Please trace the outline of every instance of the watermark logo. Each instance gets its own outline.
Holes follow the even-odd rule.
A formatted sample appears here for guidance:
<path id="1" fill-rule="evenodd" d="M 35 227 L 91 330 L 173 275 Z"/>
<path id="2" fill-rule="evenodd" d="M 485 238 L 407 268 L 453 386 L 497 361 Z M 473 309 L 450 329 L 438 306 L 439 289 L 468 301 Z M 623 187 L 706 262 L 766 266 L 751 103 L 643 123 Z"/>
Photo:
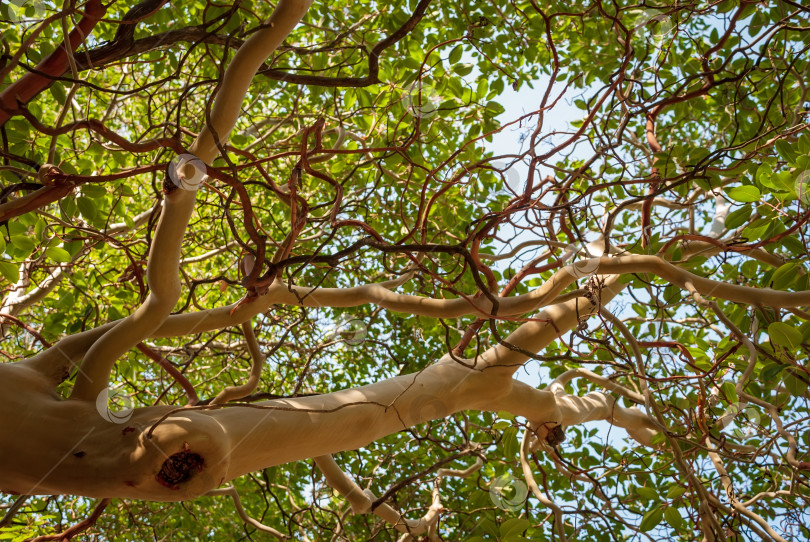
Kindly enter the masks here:
<path id="1" fill-rule="evenodd" d="M 573 261 L 577 254 L 584 250 L 577 244 L 571 243 L 566 246 L 560 261 L 565 265 L 564 269 L 575 278 L 578 279 L 593 275 L 598 269 L 600 265 L 600 259 L 592 257 L 577 261 Z M 586 256 L 589 256 L 586 249 L 584 251 Z"/>
<path id="2" fill-rule="evenodd" d="M 443 100 L 441 94 L 432 86 L 419 81 L 415 81 L 407 90 L 403 95 L 401 100 L 407 112 L 411 115 L 419 119 L 426 119 L 435 116 L 439 111 L 440 104 Z"/>
<path id="3" fill-rule="evenodd" d="M 345 315 L 341 319 L 336 322 L 331 320 L 326 320 L 324 324 L 324 330 L 323 341 L 328 343 L 335 342 L 341 342 L 351 347 L 358 346 L 362 344 L 366 339 L 368 335 L 368 326 L 363 320 Z"/>
<path id="4" fill-rule="evenodd" d="M 19 22 L 25 19 L 40 19 L 44 18 L 47 7 L 46 3 L 40 0 L 9 0 L 6 10 L 10 18 L 11 22 Z"/>
<path id="5" fill-rule="evenodd" d="M 190 191 L 196 191 L 207 177 L 207 167 L 205 163 L 194 155 L 188 153 L 184 153 L 174 158 L 170 163 L 168 169 L 168 174 L 173 184 L 179 188 Z"/>
<path id="6" fill-rule="evenodd" d="M 98 395 L 96 402 L 96 408 L 98 412 L 106 421 L 117 424 L 126 423 L 132 417 L 134 409 L 134 402 L 131 396 L 122 389 L 106 388 Z"/>
<path id="7" fill-rule="evenodd" d="M 805 205 L 810 205 L 810 170 L 805 170 L 797 173 L 794 183 L 794 190 L 801 203 Z"/>
<path id="8" fill-rule="evenodd" d="M 665 8 L 657 9 L 651 8 L 640 11 L 631 22 L 629 27 L 632 32 L 632 39 L 635 47 L 643 50 L 649 48 L 650 52 L 649 61 L 658 66 L 664 63 L 671 64 L 675 61 L 665 45 L 665 41 L 675 34 L 675 29 L 677 21 L 675 14 L 669 14 L 664 11 Z M 654 65 L 646 69 L 656 69 Z"/>
<path id="9" fill-rule="evenodd" d="M 760 423 L 761 417 L 759 411 L 755 408 L 747 403 L 732 403 L 721 416 L 717 420 L 716 424 L 723 432 L 731 436 L 740 439 L 755 437 L 761 427 Z"/>
<path id="10" fill-rule="evenodd" d="M 438 397 L 424 394 L 415 398 L 411 403 L 408 421 L 413 424 L 424 423 L 428 421 L 443 418 L 448 415 L 448 409 L 445 403 Z"/>
<path id="11" fill-rule="evenodd" d="M 507 195 L 514 196 L 519 196 L 524 193 L 526 186 L 526 181 L 516 169 L 515 164 L 511 164 L 500 160 L 494 160 L 490 165 L 494 174 L 501 177 L 503 184 L 503 190 Z"/>
<path id="12" fill-rule="evenodd" d="M 528 494 L 528 486 L 524 481 L 516 478 L 508 474 L 503 474 L 493 479 L 490 483 L 490 487 L 489 492 L 491 500 L 495 506 L 503 510 L 513 512 L 521 509 L 526 501 Z"/>
<path id="13" fill-rule="evenodd" d="M 646 39 L 659 40 L 670 34 L 675 29 L 675 20 L 673 15 L 665 13 L 657 9 L 643 9 L 636 17 L 633 23 L 633 29 L 636 35 Z"/>

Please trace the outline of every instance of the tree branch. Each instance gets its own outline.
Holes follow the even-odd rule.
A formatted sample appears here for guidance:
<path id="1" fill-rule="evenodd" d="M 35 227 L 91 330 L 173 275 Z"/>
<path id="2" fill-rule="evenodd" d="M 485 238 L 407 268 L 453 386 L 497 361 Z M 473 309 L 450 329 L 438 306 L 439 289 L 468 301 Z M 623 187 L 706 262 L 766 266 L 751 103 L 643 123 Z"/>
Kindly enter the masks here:
<path id="1" fill-rule="evenodd" d="M 149 253 L 147 269 L 147 281 L 150 292 L 143 304 L 131 315 L 124 319 L 107 332 L 91 346 L 83 360 L 71 397 L 88 401 L 93 400 L 106 388 L 113 365 L 124 353 L 149 336 L 164 322 L 180 296 L 180 285 L 178 274 L 183 237 L 194 207 L 196 190 L 176 189 L 166 195 L 164 206 Z M 219 152 L 219 137 L 227 138 L 235 124 L 243 100 L 256 70 L 272 51 L 276 49 L 298 23 L 310 6 L 307 0 L 282 0 L 268 20 L 266 26 L 252 35 L 237 52 L 225 72 L 222 83 L 215 98 L 210 119 L 190 148 L 190 152 L 206 163 L 210 163 Z"/>
<path id="2" fill-rule="evenodd" d="M 0 92 L 0 126 L 4 125 L 11 117 L 19 111 L 19 105 L 25 105 L 38 94 L 49 87 L 53 82 L 55 77 L 61 76 L 69 70 L 70 66 L 66 44 L 62 43 L 49 55 L 37 65 L 34 71 L 30 72 Z M 66 41 L 72 49 L 69 53 L 72 54 L 87 37 L 98 22 L 106 12 L 106 7 L 101 0 L 89 0 L 84 7 L 84 15 L 78 24 L 70 33 Z"/>

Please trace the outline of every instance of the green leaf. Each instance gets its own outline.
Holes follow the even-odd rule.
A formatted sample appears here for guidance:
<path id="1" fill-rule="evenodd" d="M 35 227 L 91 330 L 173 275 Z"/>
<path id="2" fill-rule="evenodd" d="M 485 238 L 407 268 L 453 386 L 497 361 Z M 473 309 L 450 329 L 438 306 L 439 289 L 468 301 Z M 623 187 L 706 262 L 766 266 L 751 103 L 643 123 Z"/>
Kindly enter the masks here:
<path id="1" fill-rule="evenodd" d="M 656 507 L 646 513 L 643 517 L 639 527 L 642 532 L 646 532 L 651 530 L 657 526 L 663 518 L 664 510 L 660 507 Z"/>
<path id="2" fill-rule="evenodd" d="M 773 177 L 775 189 L 777 191 L 790 193 L 795 196 L 796 194 L 795 180 L 792 173 L 789 171 L 781 171 Z"/>
<path id="3" fill-rule="evenodd" d="M 54 82 L 51 86 L 49 90 L 51 94 L 54 98 L 59 104 L 64 105 L 66 100 L 66 93 L 63 86 L 61 82 Z"/>
<path id="4" fill-rule="evenodd" d="M 669 489 L 666 495 L 666 498 L 671 500 L 676 499 L 682 496 L 686 491 L 686 489 L 678 485 L 672 485 Z"/>
<path id="5" fill-rule="evenodd" d="M 755 178 L 756 182 L 760 185 L 769 188 L 773 188 L 771 178 L 773 175 L 773 169 L 770 164 L 764 163 L 758 167 L 756 171 Z"/>
<path id="6" fill-rule="evenodd" d="M 796 158 L 797 154 L 794 150 L 794 146 L 784 140 L 778 140 L 775 144 L 776 149 L 780 156 L 784 160 L 790 164 L 793 163 Z"/>
<path id="7" fill-rule="evenodd" d="M 752 213 L 752 209 L 750 205 L 746 205 L 741 208 L 730 213 L 726 218 L 725 223 L 725 227 L 730 230 L 737 229 L 748 221 Z"/>
<path id="8" fill-rule="evenodd" d="M 739 186 L 730 189 L 727 194 L 730 199 L 740 202 L 755 202 L 759 201 L 761 197 L 761 193 L 759 189 L 753 186 Z"/>
<path id="9" fill-rule="evenodd" d="M 95 219 L 97 212 L 96 206 L 93 200 L 87 197 L 83 196 L 76 197 L 76 202 L 79 210 L 83 216 L 87 219 L 91 221 Z"/>
<path id="10" fill-rule="evenodd" d="M 727 381 L 722 384 L 722 390 L 726 399 L 730 403 L 738 403 L 738 397 L 736 391 L 734 382 Z"/>
<path id="11" fill-rule="evenodd" d="M 773 362 L 765 365 L 760 371 L 760 381 L 767 383 L 774 383 L 778 378 L 780 373 L 784 370 L 784 366 L 779 363 Z"/>
<path id="12" fill-rule="evenodd" d="M 520 449 L 520 445 L 517 438 L 517 428 L 512 426 L 504 430 L 502 434 L 503 438 L 504 455 L 507 460 L 511 460 L 512 458 L 516 457 Z"/>
<path id="13" fill-rule="evenodd" d="M 80 241 L 74 241 L 68 242 L 63 243 L 63 248 L 68 251 L 72 255 L 70 256 L 75 256 L 82 248 L 84 244 Z"/>
<path id="14" fill-rule="evenodd" d="M 479 99 L 483 99 L 487 92 L 488 88 L 488 83 L 486 78 L 479 78 L 476 88 L 476 95 Z"/>
<path id="15" fill-rule="evenodd" d="M 18 266 L 10 262 L 0 261 L 0 274 L 7 280 L 12 284 L 16 283 L 19 279 L 19 270 Z"/>
<path id="16" fill-rule="evenodd" d="M 450 53 L 448 59 L 449 64 L 452 65 L 456 64 L 461 59 L 463 52 L 463 46 L 459 43 Z"/>
<path id="17" fill-rule="evenodd" d="M 347 109 L 351 109 L 357 101 L 357 93 L 350 89 L 346 89 L 348 90 L 343 94 L 344 106 Z"/>
<path id="18" fill-rule="evenodd" d="M 511 537 L 518 536 L 531 526 L 531 522 L 524 518 L 514 518 L 506 521 L 501 525 L 499 530 L 501 538 L 506 539 Z"/>
<path id="19" fill-rule="evenodd" d="M 768 327 L 768 334 L 772 342 L 776 344 L 790 349 L 794 349 L 798 348 L 802 341 L 802 335 L 799 330 L 792 326 L 782 322 L 773 322 Z"/>
<path id="20" fill-rule="evenodd" d="M 640 486 L 635 488 L 636 492 L 645 500 L 654 500 L 658 499 L 659 495 L 659 491 L 653 488 L 649 487 Z"/>
<path id="21" fill-rule="evenodd" d="M 804 395 L 808 388 L 808 386 L 806 382 L 794 375 L 789 372 L 785 375 L 783 381 L 785 386 L 792 395 L 799 397 Z"/>
<path id="22" fill-rule="evenodd" d="M 452 69 L 457 74 L 461 76 L 467 75 L 471 72 L 473 68 L 473 64 L 469 63 L 461 63 L 459 64 L 455 64 Z"/>
<path id="23" fill-rule="evenodd" d="M 672 507 L 667 507 L 663 513 L 666 520 L 668 524 L 676 530 L 679 531 L 683 530 L 685 526 L 685 523 L 681 515 L 676 508 Z"/>
<path id="24" fill-rule="evenodd" d="M 82 195 L 95 199 L 105 196 L 107 193 L 106 187 L 102 184 L 95 184 L 90 183 L 83 185 L 81 189 Z"/>
<path id="25" fill-rule="evenodd" d="M 40 218 L 36 220 L 34 232 L 36 240 L 42 241 L 44 236 L 45 227 L 46 227 L 45 221 Z"/>
<path id="26" fill-rule="evenodd" d="M 24 234 L 20 234 L 11 236 L 11 243 L 18 249 L 22 251 L 26 252 L 30 254 L 36 246 L 36 241 L 30 237 Z"/>
<path id="27" fill-rule="evenodd" d="M 486 109 L 487 113 L 493 116 L 497 116 L 504 112 L 504 109 L 502 105 L 494 101 L 487 102 Z"/>
<path id="28" fill-rule="evenodd" d="M 783 290 L 787 289 L 799 275 L 798 272 L 799 265 L 793 262 L 789 262 L 779 267 L 773 274 L 771 278 L 771 287 L 776 289 Z"/>
<path id="29" fill-rule="evenodd" d="M 52 259 L 58 262 L 62 263 L 66 263 L 71 260 L 71 256 L 69 252 L 63 248 L 54 246 L 55 247 L 49 247 L 45 250 L 45 254 Z"/>

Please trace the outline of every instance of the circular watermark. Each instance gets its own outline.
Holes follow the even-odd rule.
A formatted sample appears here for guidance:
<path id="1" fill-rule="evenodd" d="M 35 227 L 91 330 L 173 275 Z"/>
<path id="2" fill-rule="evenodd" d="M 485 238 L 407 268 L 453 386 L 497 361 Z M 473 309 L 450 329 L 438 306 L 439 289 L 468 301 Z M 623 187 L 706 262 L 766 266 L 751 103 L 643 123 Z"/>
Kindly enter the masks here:
<path id="1" fill-rule="evenodd" d="M 669 49 L 666 45 L 666 41 L 674 32 L 677 20 L 674 14 L 669 14 L 662 10 L 669 8 L 650 8 L 640 11 L 631 21 L 630 27 L 634 48 L 641 50 L 647 50 L 649 54 L 642 55 L 647 59 L 644 63 L 653 63 L 644 70 L 656 70 L 665 64 L 672 65 L 677 60 L 670 53 Z"/>
<path id="2" fill-rule="evenodd" d="M 42 19 L 47 9 L 45 2 L 38 0 L 9 0 L 7 7 L 7 12 L 12 23 L 20 22 L 24 19 Z"/>
<path id="3" fill-rule="evenodd" d="M 361 319 L 348 316 L 343 316 L 339 321 L 326 320 L 324 324 L 324 330 L 323 341 L 328 343 L 333 342 L 341 342 L 351 347 L 358 346 L 362 344 L 366 339 L 368 335 L 368 325 Z"/>
<path id="4" fill-rule="evenodd" d="M 106 421 L 117 424 L 126 423 L 132 417 L 134 409 L 134 402 L 131 396 L 122 389 L 106 388 L 98 395 L 96 402 L 96 408 L 98 412 Z"/>
<path id="5" fill-rule="evenodd" d="M 448 413 L 448 409 L 443 400 L 438 397 L 424 394 L 417 397 L 412 401 L 408 414 L 409 416 L 408 421 L 412 424 L 424 423 L 429 421 L 446 417 Z"/>
<path id="6" fill-rule="evenodd" d="M 403 95 L 401 100 L 406 110 L 410 115 L 420 119 L 424 119 L 432 117 L 438 113 L 440 105 L 443 100 L 441 95 L 433 86 L 417 81 L 411 85 Z"/>
<path id="7" fill-rule="evenodd" d="M 522 508 L 528 496 L 528 486 L 524 481 L 516 478 L 508 474 L 503 474 L 493 479 L 490 483 L 489 495 L 491 500 L 495 506 L 503 510 L 513 512 Z"/>
<path id="8" fill-rule="evenodd" d="M 168 174 L 173 184 L 179 188 L 190 191 L 196 191 L 207 177 L 207 167 L 205 163 L 194 155 L 187 153 L 176 156 L 170 163 L 168 169 Z"/>
<path id="9" fill-rule="evenodd" d="M 716 425 L 725 433 L 731 436 L 739 439 L 750 438 L 756 435 L 762 426 L 760 425 L 761 415 L 757 409 L 747 403 L 742 402 L 740 403 L 732 403 L 716 421 Z"/>
<path id="10" fill-rule="evenodd" d="M 675 19 L 673 15 L 665 13 L 658 9 L 647 8 L 641 11 L 634 19 L 632 25 L 632 29 L 637 36 L 647 39 L 659 40 L 671 33 L 675 27 Z"/>
<path id="11" fill-rule="evenodd" d="M 573 261 L 576 256 L 579 252 L 583 251 L 583 247 L 573 243 L 571 243 L 566 246 L 563 254 L 560 260 L 565 265 L 564 269 L 575 278 L 578 279 L 593 275 L 599 269 L 600 263 L 600 258 L 590 257 L 585 248 L 585 254 L 588 258 L 577 261 Z"/>
<path id="12" fill-rule="evenodd" d="M 516 169 L 515 164 L 511 164 L 500 160 L 495 160 L 489 164 L 495 174 L 501 177 L 503 184 L 502 190 L 508 195 L 515 196 L 523 195 L 526 188 L 526 180 Z"/>
<path id="13" fill-rule="evenodd" d="M 244 277 L 249 276 L 253 270 L 255 265 L 255 255 L 247 253 L 242 259 L 240 263 L 240 269 Z"/>
<path id="14" fill-rule="evenodd" d="M 797 196 L 801 203 L 805 205 L 810 205 L 810 170 L 805 170 L 797 173 L 794 183 L 794 189 Z"/>

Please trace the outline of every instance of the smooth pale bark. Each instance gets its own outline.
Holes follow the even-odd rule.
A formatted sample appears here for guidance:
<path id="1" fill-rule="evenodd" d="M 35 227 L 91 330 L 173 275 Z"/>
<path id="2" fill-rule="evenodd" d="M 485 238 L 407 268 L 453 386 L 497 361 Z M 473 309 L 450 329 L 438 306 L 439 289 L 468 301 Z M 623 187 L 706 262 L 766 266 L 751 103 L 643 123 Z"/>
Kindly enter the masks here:
<path id="1" fill-rule="evenodd" d="M 279 281 L 271 285 L 267 292 L 250 303 L 235 304 L 215 309 L 170 316 L 155 332 L 154 337 L 171 337 L 213 330 L 239 324 L 258 314 L 265 312 L 274 304 L 296 305 L 310 307 L 352 307 L 370 303 L 397 312 L 443 318 L 452 318 L 467 315 L 492 316 L 492 304 L 486 297 L 446 299 L 434 299 L 395 293 L 388 289 L 385 284 L 371 284 L 349 288 L 311 288 L 288 285 Z M 701 294 L 757 306 L 768 306 L 776 308 L 810 306 L 810 291 L 790 292 L 765 288 L 754 288 L 722 282 L 700 277 L 657 256 L 628 255 L 584 260 L 559 271 L 540 287 L 526 294 L 499 299 L 498 316 L 516 316 L 531 312 L 549 304 L 578 278 L 590 273 L 601 276 L 608 275 L 651 273 L 685 290 L 685 283 L 692 282 Z"/>
<path id="2" fill-rule="evenodd" d="M 143 304 L 131 315 L 116 324 L 93 343 L 83 358 L 71 398 L 93 402 L 107 387 L 112 366 L 129 350 L 154 333 L 167 318 L 180 297 L 179 265 L 183 240 L 196 201 L 196 187 L 170 187 L 166 192 L 163 209 L 148 256 L 147 281 L 150 292 Z M 282 0 L 261 29 L 244 42 L 228 65 L 214 101 L 210 117 L 189 150 L 207 165 L 219 154 L 219 148 L 229 136 L 236 122 L 241 105 L 256 71 L 270 54 L 277 48 L 295 27 L 308 10 L 311 0 Z M 173 175 L 194 177 L 196 172 L 176 171 Z"/>
<path id="3" fill-rule="evenodd" d="M 638 409 L 619 407 L 611 396 L 597 392 L 581 397 L 568 396 L 558 390 L 539 390 L 511 378 L 526 356 L 500 344 L 462 365 L 448 356 L 418 373 L 396 377 L 366 386 L 313 397 L 267 401 L 249 406 L 231 406 L 219 409 L 179 409 L 168 406 L 145 407 L 113 417 L 106 413 L 106 403 L 58 399 L 50 376 L 22 363 L 0 366 L 0 411 L 0 424 L 6 435 L 18 435 L 0 449 L 0 490 L 28 494 L 72 494 L 93 497 L 121 497 L 175 502 L 201 495 L 236 477 L 270 466 L 361 447 L 403 429 L 466 409 L 504 411 L 527 418 L 533 427 L 546 429 L 604 419 L 628 430 L 629 434 L 643 444 L 650 444 L 656 425 Z M 538 351 L 596 311 L 625 287 L 613 276 L 603 288 L 595 288 L 591 303 L 582 298 L 549 307 L 506 338 L 523 350 Z"/>
<path id="4" fill-rule="evenodd" d="M 319 396 L 269 401 L 250 406 L 233 406 L 216 410 L 182 409 L 166 406 L 147 407 L 134 410 L 131 417 L 118 424 L 105 419 L 95 403 L 58 399 L 47 377 L 23 365 L 0 365 L 0 393 L 9 400 L 0 401 L 0 424 L 6 434 L 25 437 L 8 439 L 0 451 L 0 489 L 6 492 L 44 494 L 66 493 L 91 497 L 122 497 L 166 501 L 182 500 L 198 496 L 240 475 L 274 465 L 361 447 L 386 435 L 466 409 L 508 411 L 527 418 L 535 427 L 577 424 L 596 419 L 607 419 L 620 426 L 627 426 L 631 435 L 648 445 L 655 427 L 639 410 L 618 408 L 611 397 L 597 392 L 578 398 L 536 389 L 512 379 L 513 367 L 490 366 L 479 370 L 468 369 L 448 357 L 418 373 L 397 377 L 370 385 Z"/>
<path id="5" fill-rule="evenodd" d="M 84 357 L 72 395 L 75 399 L 93 401 L 108 385 L 110 373 L 116 361 L 137 344 L 152 334 L 165 321 L 179 298 L 181 291 L 178 269 L 185 229 L 194 207 L 196 193 L 184 190 L 176 190 L 166 196 L 164 207 L 148 257 L 147 280 L 150 292 L 145 301 L 133 314 L 125 318 L 95 341 Z"/>
<path id="6" fill-rule="evenodd" d="M 153 333 L 151 337 L 174 337 L 215 330 L 243 323 L 258 314 L 265 312 L 275 303 L 311 307 L 353 307 L 371 303 L 397 312 L 447 318 L 468 315 L 485 315 L 493 312 L 491 302 L 485 297 L 470 299 L 433 299 L 396 293 L 388 289 L 401 282 L 396 280 L 348 288 L 311 288 L 289 285 L 278 281 L 271 285 L 267 293 L 249 303 L 236 304 L 209 310 L 169 316 Z M 558 271 L 551 279 L 535 290 L 526 294 L 499 299 L 498 316 L 514 316 L 531 312 L 551 302 L 587 270 L 595 275 L 618 274 L 652 273 L 671 281 L 675 285 L 685 290 L 687 282 L 693 284 L 701 294 L 733 301 L 743 302 L 753 306 L 796 307 L 810 305 L 810 291 L 790 292 L 728 284 L 697 276 L 656 256 L 638 256 L 632 255 L 582 261 Z M 118 322 L 114 322 L 61 340 L 53 347 L 23 362 L 51 375 L 55 380 L 61 380 L 92 344 Z M 772 261 L 771 265 L 782 265 L 777 261 Z M 571 308 L 577 312 L 576 301 Z"/>
<path id="7" fill-rule="evenodd" d="M 0 490 L 28 494 L 63 494 L 175 501 L 202 495 L 235 477 L 270 466 L 357 448 L 402 429 L 468 409 L 506 411 L 528 419 L 532 427 L 545 429 L 603 419 L 627 429 L 640 443 L 650 445 L 657 426 L 639 409 L 619 407 L 611 396 L 597 392 L 581 397 L 568 396 L 559 390 L 538 390 L 512 379 L 514 371 L 526 361 L 528 352 L 538 352 L 622 291 L 618 275 L 650 272 L 683 289 L 688 285 L 701 294 L 754 305 L 793 307 L 810 304 L 810 292 L 784 292 L 726 284 L 699 277 L 654 256 L 611 256 L 583 261 L 562 269 L 532 293 L 500 300 L 496 311 L 487 298 L 436 300 L 396 294 L 382 284 L 348 289 L 307 289 L 276 283 L 255 302 L 198 313 L 168 316 L 181 294 L 178 273 L 182 241 L 194 206 L 195 192 L 179 189 L 168 193 L 150 252 L 147 274 L 150 293 L 145 303 L 126 319 L 61 341 L 55 348 L 22 364 L 0 364 L 0 426 L 4 443 L 0 449 Z M 372 303 L 397 311 L 447 318 L 464 314 L 511 316 L 526 314 L 552 302 L 577 279 L 590 274 L 610 276 L 605 287 L 592 287 L 590 296 L 550 306 L 505 339 L 521 352 L 500 343 L 477 358 L 460 363 L 447 357 L 419 372 L 325 395 L 208 409 L 153 406 L 111 416 L 104 401 L 96 401 L 107 386 L 113 364 L 136 344 L 148 336 L 178 336 L 240 324 L 276 303 L 341 307 Z M 305 0 L 282 0 L 265 28 L 252 35 L 229 63 L 206 125 L 189 151 L 209 164 L 231 132 L 254 72 L 297 24 L 310 4 Z M 63 401 L 55 394 L 55 383 L 78 359 L 82 361 L 71 398 Z"/>

